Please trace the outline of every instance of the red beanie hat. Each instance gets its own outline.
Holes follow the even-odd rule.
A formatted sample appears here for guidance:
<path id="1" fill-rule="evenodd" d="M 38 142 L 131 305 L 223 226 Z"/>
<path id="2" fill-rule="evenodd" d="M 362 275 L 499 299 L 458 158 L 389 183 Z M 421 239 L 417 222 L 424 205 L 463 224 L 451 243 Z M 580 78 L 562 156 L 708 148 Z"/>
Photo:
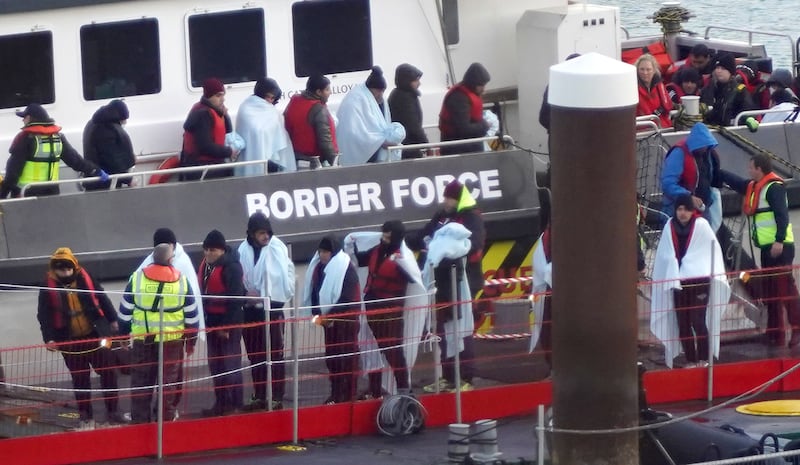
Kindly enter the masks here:
<path id="1" fill-rule="evenodd" d="M 216 78 L 207 78 L 203 83 L 203 95 L 205 98 L 209 98 L 221 92 L 225 92 L 225 88 L 223 82 Z"/>
<path id="2" fill-rule="evenodd" d="M 461 199 L 461 194 L 463 189 L 463 185 L 457 180 L 453 180 L 445 187 L 443 195 L 447 198 L 451 198 L 457 200 Z"/>

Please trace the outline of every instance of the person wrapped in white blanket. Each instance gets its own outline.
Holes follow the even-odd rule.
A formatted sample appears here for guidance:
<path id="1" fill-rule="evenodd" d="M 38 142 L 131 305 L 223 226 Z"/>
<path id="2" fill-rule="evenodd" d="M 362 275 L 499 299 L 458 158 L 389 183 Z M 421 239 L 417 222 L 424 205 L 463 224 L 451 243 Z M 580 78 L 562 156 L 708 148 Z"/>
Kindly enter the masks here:
<path id="1" fill-rule="evenodd" d="M 365 273 L 359 273 L 364 291 L 364 306 L 367 311 L 361 318 L 359 337 L 362 370 L 369 373 L 369 390 L 362 397 L 366 399 L 383 397 L 384 392 L 410 394 L 410 372 L 415 362 L 428 308 L 428 303 L 419 268 L 413 254 L 404 242 L 405 228 L 402 222 L 393 220 L 384 223 L 380 232 L 364 232 L 352 233 L 345 238 L 345 251 L 354 258 Z M 382 371 L 385 366 L 384 357 L 392 371 L 387 373 Z"/>
<path id="2" fill-rule="evenodd" d="M 650 327 L 653 334 L 665 345 L 665 364 L 672 369 L 675 356 L 683 350 L 687 360 L 686 367 L 707 366 L 711 355 L 719 357 L 720 315 L 730 296 L 730 288 L 726 278 L 721 249 L 713 230 L 707 221 L 696 214 L 693 200 L 688 194 L 676 197 L 675 216 L 668 221 L 663 230 L 656 254 L 653 273 L 653 283 L 651 303 Z"/>
<path id="3" fill-rule="evenodd" d="M 276 81 L 270 78 L 261 78 L 255 83 L 254 94 L 246 98 L 239 107 L 236 119 L 236 132 L 243 138 L 245 143 L 237 158 L 238 162 L 262 160 L 268 161 L 266 170 L 264 164 L 256 164 L 244 166 L 238 166 L 234 168 L 234 176 L 249 176 L 264 175 L 268 172 L 296 171 L 297 167 L 292 144 L 285 126 L 283 114 L 275 107 L 283 94 Z"/>
<path id="4" fill-rule="evenodd" d="M 343 99 L 337 112 L 338 121 L 336 131 L 340 154 L 340 164 L 344 166 L 352 166 L 366 163 L 383 162 L 401 160 L 401 150 L 388 151 L 387 147 L 401 143 L 406 136 L 406 131 L 400 123 L 392 122 L 389 106 L 383 97 L 387 84 L 380 67 L 375 66 L 364 84 L 359 83 L 352 88 Z"/>
<path id="5" fill-rule="evenodd" d="M 281 409 L 285 390 L 284 340 L 285 320 L 283 309 L 285 303 L 290 302 L 295 292 L 295 267 L 289 255 L 287 246 L 275 235 L 268 219 L 262 212 L 255 212 L 248 220 L 246 240 L 240 244 L 238 251 L 243 271 L 243 279 L 246 295 L 250 296 L 244 306 L 244 322 L 249 325 L 243 329 L 242 335 L 251 365 L 251 375 L 253 382 L 253 396 L 244 409 L 253 410 L 267 408 L 267 372 L 266 335 L 265 322 L 269 322 L 269 338 L 272 381 L 271 406 L 273 410 Z"/>
<path id="6" fill-rule="evenodd" d="M 308 265 L 305 280 L 301 317 L 312 317 L 312 321 L 323 327 L 324 333 L 326 364 L 329 371 L 331 393 L 324 403 L 329 404 L 351 402 L 355 396 L 358 360 L 357 341 L 361 309 L 361 293 L 356 269 L 349 257 L 341 248 L 338 241 L 333 236 L 326 236 L 320 242 L 316 253 Z"/>

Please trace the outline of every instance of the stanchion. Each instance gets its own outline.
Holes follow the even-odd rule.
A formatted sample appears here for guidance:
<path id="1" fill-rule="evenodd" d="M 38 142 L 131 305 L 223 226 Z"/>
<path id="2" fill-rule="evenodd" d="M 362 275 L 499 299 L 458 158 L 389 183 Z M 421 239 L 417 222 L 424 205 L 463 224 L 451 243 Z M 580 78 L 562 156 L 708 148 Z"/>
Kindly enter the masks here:
<path id="1" fill-rule="evenodd" d="M 450 340 L 451 344 L 454 348 L 454 365 L 453 370 L 454 374 L 456 418 L 457 423 L 462 423 L 461 377 L 460 360 L 458 321 L 458 311 L 460 304 L 459 300 L 458 283 L 456 266 L 454 263 L 451 267 L 451 286 L 452 318 L 452 323 L 453 329 Z M 446 351 L 447 343 L 444 347 Z"/>
<path id="2" fill-rule="evenodd" d="M 264 274 L 266 296 L 264 296 L 265 326 L 265 345 L 266 391 L 266 396 L 265 403 L 268 411 L 272 411 L 273 387 L 271 337 L 271 290 L 269 276 L 269 271 L 271 267 L 270 259 L 271 255 L 266 249 L 261 252 L 267 254 L 266 261 L 266 271 Z M 265 247 L 265 249 L 269 247 L 269 241 Z"/>
<path id="3" fill-rule="evenodd" d="M 544 439 L 545 417 L 545 409 L 543 404 L 538 404 L 537 437 L 537 465 L 544 465 L 545 437 Z"/>
<path id="4" fill-rule="evenodd" d="M 294 298 L 294 306 L 291 312 L 290 324 L 292 356 L 292 374 L 293 404 L 292 415 L 293 421 L 292 425 L 293 429 L 293 444 L 297 445 L 299 441 L 299 358 L 297 336 L 298 338 L 298 328 L 299 320 L 298 316 L 299 302 L 299 294 L 296 290 Z M 295 279 L 295 290 L 300 289 L 299 284 L 299 279 L 296 274 Z"/>
<path id="5" fill-rule="evenodd" d="M 714 360 L 715 349 L 714 336 L 716 330 L 715 323 L 715 318 L 707 318 L 711 321 L 708 330 L 708 336 L 707 340 L 708 346 L 708 372 L 707 395 L 707 402 L 713 402 L 713 382 Z M 713 272 L 715 264 L 715 247 L 716 243 L 712 240 L 710 254 L 711 252 L 711 270 L 709 290 L 710 295 L 713 287 L 718 285 L 716 282 Z M 707 309 L 707 313 L 710 310 L 714 313 L 717 309 Z M 709 295 L 709 304 L 711 301 Z"/>
<path id="6" fill-rule="evenodd" d="M 163 458 L 163 439 L 164 417 L 164 312 L 160 294 L 155 297 L 156 303 L 159 307 L 159 328 L 158 359 L 158 364 L 157 413 L 157 457 L 159 460 Z M 159 291 L 161 291 L 163 285 L 159 285 Z"/>

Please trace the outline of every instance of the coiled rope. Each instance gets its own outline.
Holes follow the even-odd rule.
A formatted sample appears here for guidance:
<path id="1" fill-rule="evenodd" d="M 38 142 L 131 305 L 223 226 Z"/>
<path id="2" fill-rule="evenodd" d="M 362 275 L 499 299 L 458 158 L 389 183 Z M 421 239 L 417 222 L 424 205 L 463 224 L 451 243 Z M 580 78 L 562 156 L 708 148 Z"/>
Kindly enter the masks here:
<path id="1" fill-rule="evenodd" d="M 414 434 L 423 429 L 427 412 L 422 404 L 414 397 L 410 395 L 394 395 L 385 398 L 380 407 L 377 414 L 376 419 L 377 426 L 381 433 L 393 437 Z"/>

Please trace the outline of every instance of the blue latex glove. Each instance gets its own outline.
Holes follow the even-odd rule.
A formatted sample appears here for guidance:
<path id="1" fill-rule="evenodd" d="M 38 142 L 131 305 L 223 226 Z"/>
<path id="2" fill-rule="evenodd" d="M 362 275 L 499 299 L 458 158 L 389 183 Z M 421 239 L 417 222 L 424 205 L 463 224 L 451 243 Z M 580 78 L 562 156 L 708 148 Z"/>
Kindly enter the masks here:
<path id="1" fill-rule="evenodd" d="M 101 181 L 106 182 L 110 180 L 110 179 L 109 175 L 104 171 L 105 170 L 99 169 L 97 175 L 98 176 L 100 177 Z"/>

